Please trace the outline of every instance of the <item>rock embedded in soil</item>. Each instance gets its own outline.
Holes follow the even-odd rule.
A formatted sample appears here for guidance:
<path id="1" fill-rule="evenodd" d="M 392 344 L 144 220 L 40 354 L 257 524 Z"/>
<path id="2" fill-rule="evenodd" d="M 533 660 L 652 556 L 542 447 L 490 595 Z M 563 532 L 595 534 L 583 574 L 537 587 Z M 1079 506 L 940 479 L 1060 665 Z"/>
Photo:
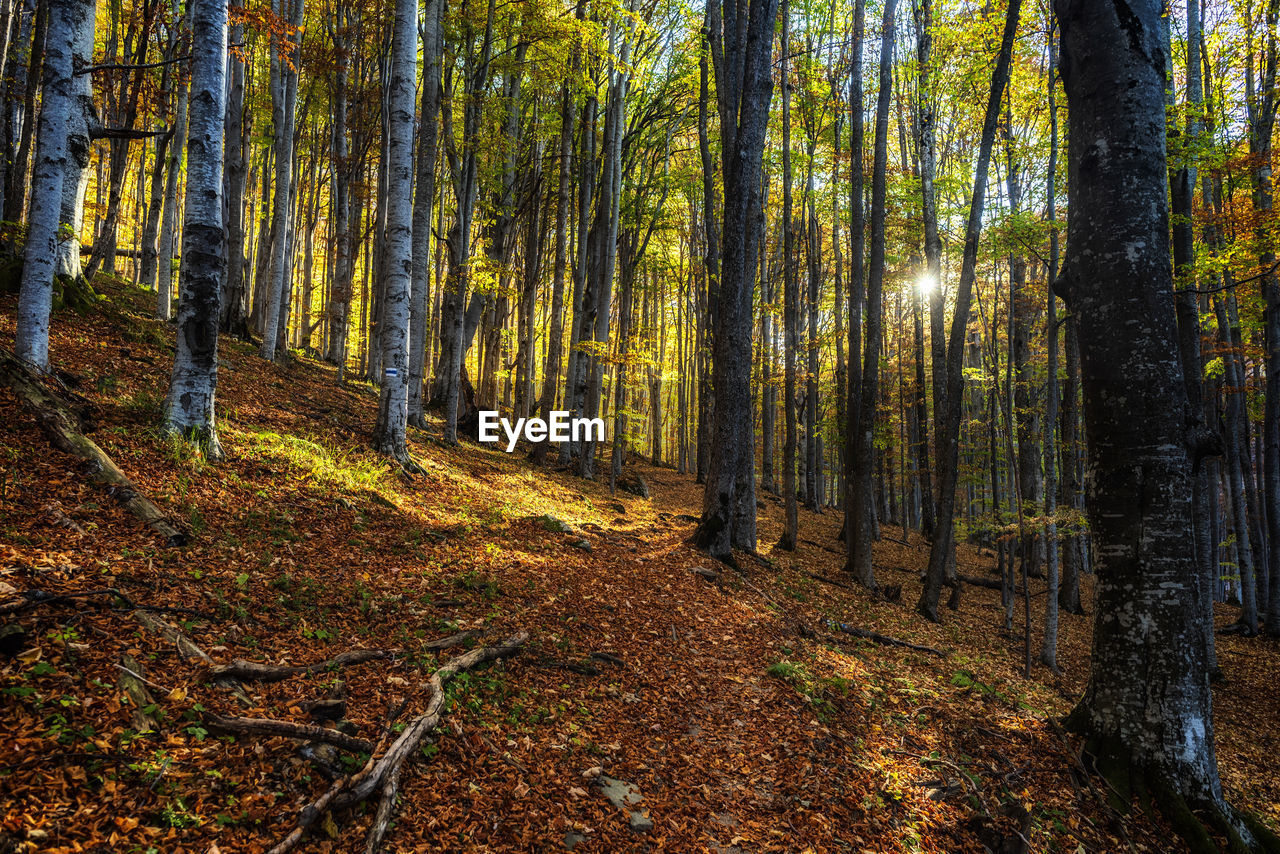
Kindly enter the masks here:
<path id="1" fill-rule="evenodd" d="M 631 783 L 605 775 L 601 775 L 595 778 L 595 784 L 613 806 L 627 815 L 631 829 L 640 832 L 646 832 L 653 829 L 654 823 L 645 809 L 633 809 L 643 801 L 643 796 L 639 789 Z"/>

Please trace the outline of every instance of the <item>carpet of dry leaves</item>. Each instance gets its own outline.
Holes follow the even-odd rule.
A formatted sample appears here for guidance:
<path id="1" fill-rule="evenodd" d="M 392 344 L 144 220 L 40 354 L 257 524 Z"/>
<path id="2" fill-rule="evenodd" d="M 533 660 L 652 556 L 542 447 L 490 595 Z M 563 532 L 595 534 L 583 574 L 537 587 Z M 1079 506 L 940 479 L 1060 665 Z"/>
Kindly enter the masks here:
<path id="1" fill-rule="evenodd" d="M 631 460 L 653 490 L 650 501 L 608 489 L 485 447 L 444 447 L 436 430 L 412 431 L 412 451 L 427 473 L 408 479 L 367 449 L 377 399 L 368 387 L 337 388 L 332 368 L 303 357 L 277 368 L 237 341 L 224 343 L 219 393 L 224 465 L 208 466 L 154 429 L 171 362 L 173 328 L 149 319 L 146 294 L 109 282 L 100 312 L 58 317 L 52 353 L 67 382 L 96 405 L 94 438 L 152 499 L 193 535 L 190 546 L 169 550 L 50 445 L 7 389 L 0 389 L 0 602 L 26 591 L 57 593 L 115 587 L 137 605 L 185 609 L 154 614 L 187 634 L 214 659 L 309 664 L 355 648 L 395 650 L 394 658 L 269 684 L 246 683 L 246 708 L 109 595 L 28 609 L 9 619 L 26 631 L 0 655 L 0 851 L 263 852 L 293 827 L 299 809 L 363 757 L 324 754 L 285 738 L 225 737 L 201 724 L 204 711 L 307 722 L 311 701 L 336 698 L 360 737 L 375 740 L 395 710 L 403 723 L 422 706 L 425 681 L 444 656 L 423 644 L 470 628 L 495 641 L 522 628 L 533 637 L 514 659 L 458 678 L 444 724 L 403 775 L 399 817 L 384 847 L 391 851 L 690 851 L 741 852 L 1178 851 L 1158 816 L 1114 813 L 1054 723 L 1082 690 L 1089 654 L 1089 618 L 1063 615 L 1060 676 L 1040 669 L 1023 679 L 1021 629 L 1005 634 L 997 590 L 966 588 L 961 609 L 930 626 L 911 612 L 928 548 L 917 538 L 876 544 L 877 574 L 902 588 L 902 605 L 814 578 L 840 579 L 839 513 L 801 514 L 801 546 L 793 554 L 762 547 L 764 560 L 709 580 L 691 569 L 718 567 L 687 543 L 702 493 L 691 477 Z M 1223 635 L 1218 649 L 1228 681 L 1215 690 L 1220 765 L 1229 799 L 1280 822 L 1276 642 Z M 321 821 L 304 850 L 361 851 L 372 806 Z M 635 784 L 654 827 L 638 834 L 593 785 L 600 772 Z M 824 631 L 823 618 L 945 650 L 945 658 Z M 151 702 L 138 709 L 120 688 L 125 655 L 144 671 Z M 781 530 L 781 505 L 763 498 L 759 542 L 774 543 Z M 992 573 L 991 554 L 965 547 L 961 572 Z M 12 338 L 14 299 L 0 301 L 0 337 Z M 537 518 L 549 512 L 576 530 L 555 533 Z M 154 721 L 154 732 L 138 731 L 139 712 Z"/>

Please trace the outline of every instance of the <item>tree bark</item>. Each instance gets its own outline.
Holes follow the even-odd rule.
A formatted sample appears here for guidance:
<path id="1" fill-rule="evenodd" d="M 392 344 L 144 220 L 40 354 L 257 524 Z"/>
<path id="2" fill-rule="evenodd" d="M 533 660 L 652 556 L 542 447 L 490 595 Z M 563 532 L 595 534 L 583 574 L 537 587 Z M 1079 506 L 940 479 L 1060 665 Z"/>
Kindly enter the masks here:
<path id="1" fill-rule="evenodd" d="M 760 201 L 760 174 L 772 92 L 771 60 L 778 0 L 712 0 L 710 30 L 720 116 L 724 199 L 723 230 L 723 269 L 715 292 L 716 310 L 712 365 L 716 400 L 702 517 L 694 536 L 696 542 L 717 558 L 731 561 L 733 547 L 755 550 L 754 524 L 745 530 L 741 498 L 751 495 L 749 514 L 754 522 L 754 455 L 748 456 L 753 430 L 749 393 L 753 282 L 757 246 L 756 211 Z"/>
<path id="2" fill-rule="evenodd" d="M 1156 794 L 1184 837 L 1208 837 L 1185 805 L 1205 805 L 1223 822 L 1221 827 L 1248 843 L 1249 832 L 1225 810 L 1217 771 L 1197 566 L 1185 538 L 1192 524 L 1191 450 L 1186 425 L 1187 398 L 1178 346 L 1171 275 L 1165 146 L 1164 67 L 1160 3 L 1150 0 L 1115 5 L 1107 0 L 1058 0 L 1055 5 L 1062 32 L 1061 72 L 1068 101 L 1069 219 L 1067 258 L 1056 288 L 1077 317 L 1091 477 L 1089 511 L 1097 549 L 1096 615 L 1089 683 L 1067 723 L 1087 738 L 1086 748 L 1123 799 L 1139 785 Z"/>
<path id="3" fill-rule="evenodd" d="M 165 406 L 165 428 L 198 444 L 211 461 L 223 457 L 216 427 L 214 408 L 218 365 L 219 297 L 226 266 L 222 203 L 228 12 L 226 0 L 192 0 L 191 17 L 193 34 L 189 147 L 189 173 L 186 186 L 177 342 L 174 365 Z"/>
<path id="4" fill-rule="evenodd" d="M 408 356 L 410 329 L 410 307 L 413 271 L 413 225 L 412 196 L 413 180 L 414 102 L 418 47 L 417 0 L 396 0 L 393 34 L 389 99 L 389 111 L 386 216 L 382 325 L 379 336 L 383 370 L 377 422 L 372 441 L 376 450 L 393 458 L 406 468 L 413 468 L 406 445 L 408 414 Z"/>
<path id="5" fill-rule="evenodd" d="M 32 180 L 31 207 L 27 225 L 27 238 L 17 311 L 15 355 L 42 371 L 49 369 L 49 323 L 53 299 L 53 283 L 64 177 L 67 171 L 68 149 L 67 129 L 74 96 L 73 82 L 75 34 L 82 29 L 84 18 L 92 12 L 83 0 L 50 0 L 47 34 L 43 47 L 42 107 L 40 111 L 35 170 Z"/>

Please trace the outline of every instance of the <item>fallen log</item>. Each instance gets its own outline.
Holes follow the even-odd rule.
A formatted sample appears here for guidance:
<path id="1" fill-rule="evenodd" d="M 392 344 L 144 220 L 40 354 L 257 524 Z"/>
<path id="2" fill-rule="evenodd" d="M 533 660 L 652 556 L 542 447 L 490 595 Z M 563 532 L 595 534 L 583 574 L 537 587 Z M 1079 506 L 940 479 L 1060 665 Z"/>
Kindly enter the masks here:
<path id="1" fill-rule="evenodd" d="M 135 516 L 164 538 L 169 546 L 181 546 L 187 544 L 188 536 L 172 525 L 164 514 L 151 501 L 141 494 L 129 478 L 121 471 L 104 451 L 81 432 L 78 419 L 63 402 L 45 388 L 36 372 L 8 350 L 0 350 L 0 375 L 27 409 L 35 415 L 45 435 L 56 448 L 83 461 L 90 479 L 106 488 L 110 494 Z"/>
<path id="2" fill-rule="evenodd" d="M 245 681 L 274 682 L 282 681 L 297 675 L 319 673 L 334 669 L 392 657 L 396 651 L 363 649 L 344 652 L 331 659 L 308 665 L 274 665 L 254 662 L 242 659 L 236 659 L 230 664 L 210 666 L 209 677 L 213 679 L 232 679 Z"/>
<path id="3" fill-rule="evenodd" d="M 367 837 L 366 852 L 376 852 L 394 812 L 395 795 L 401 767 L 439 723 L 445 708 L 445 685 L 456 675 L 486 662 L 508 657 L 520 649 L 529 637 L 527 632 L 519 632 L 497 646 L 477 648 L 451 659 L 433 674 L 428 683 L 429 698 L 424 712 L 411 721 L 381 756 L 375 758 L 376 751 L 359 773 L 338 781 L 321 796 L 303 809 L 293 830 L 271 850 L 268 854 L 286 854 L 302 841 L 310 827 L 329 810 L 344 809 L 364 801 L 376 792 L 381 793 L 378 815 Z"/>
<path id="4" fill-rule="evenodd" d="M 948 652 L 927 646 L 915 644 L 872 631 L 829 620 L 823 618 L 822 623 L 825 627 L 884 645 L 905 648 L 916 651 L 928 653 L 945 658 L 949 656 Z"/>
<path id="5" fill-rule="evenodd" d="M 356 753 L 371 753 L 374 748 L 374 743 L 337 730 L 309 724 L 303 724 L 273 719 L 226 716 L 211 712 L 205 712 L 202 719 L 210 727 L 226 733 L 284 737 L 331 744 L 341 749 Z"/>

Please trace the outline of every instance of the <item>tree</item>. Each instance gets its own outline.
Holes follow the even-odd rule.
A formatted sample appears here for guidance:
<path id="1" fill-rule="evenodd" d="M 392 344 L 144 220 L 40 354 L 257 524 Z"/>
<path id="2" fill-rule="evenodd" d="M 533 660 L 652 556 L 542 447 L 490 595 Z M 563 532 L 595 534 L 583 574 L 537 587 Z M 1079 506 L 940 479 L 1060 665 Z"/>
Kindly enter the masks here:
<path id="1" fill-rule="evenodd" d="M 877 536 L 875 515 L 872 511 L 875 415 L 879 394 L 878 378 L 883 314 L 882 292 L 885 268 L 886 175 L 888 156 L 888 117 L 892 91 L 892 66 L 895 0 L 886 0 L 883 13 L 879 82 L 874 143 L 871 214 L 871 246 L 866 295 L 864 349 L 857 423 L 854 430 L 850 479 L 853 499 L 847 509 L 849 570 L 860 584 L 873 590 L 876 586 L 872 558 L 872 541 Z"/>
<path id="2" fill-rule="evenodd" d="M 188 179 L 186 185 L 177 345 L 164 416 L 167 429 L 200 445 L 209 460 L 222 459 L 215 418 L 215 400 L 218 367 L 219 297 L 226 270 L 225 233 L 223 222 L 223 145 L 225 114 L 228 10 L 226 0 L 192 0 L 192 49 Z"/>
<path id="3" fill-rule="evenodd" d="M 925 585 L 915 610 L 931 621 L 937 622 L 937 607 L 946 569 L 954 548 L 955 495 L 959 474 L 959 430 L 963 407 L 963 352 L 972 298 L 991 153 L 999 119 L 1004 91 L 1008 81 L 1014 40 L 1018 26 L 1022 0 L 1010 0 L 1005 21 L 1003 39 L 992 76 L 977 159 L 973 190 L 966 230 L 961 272 L 957 288 L 956 306 L 947 346 L 945 379 L 946 383 L 942 401 L 943 414 L 937 428 L 939 478 L 936 528 L 931 546 Z"/>
<path id="4" fill-rule="evenodd" d="M 408 415 L 408 356 L 410 329 L 410 295 L 413 284 L 413 216 L 412 212 L 414 103 L 418 40 L 416 0 L 396 0 L 389 102 L 389 126 L 387 203 L 382 318 L 382 327 L 379 334 L 384 375 L 382 381 L 373 444 L 378 451 L 392 457 L 407 468 L 413 467 L 406 446 Z"/>
<path id="5" fill-rule="evenodd" d="M 724 202 L 722 226 L 723 262 L 715 295 L 716 311 L 712 361 L 716 399 L 712 428 L 713 436 L 701 519 L 694 536 L 697 543 L 719 559 L 731 560 L 732 548 L 755 549 L 754 453 L 750 455 L 752 424 L 748 383 L 750 377 L 753 281 L 756 253 L 755 211 L 760 202 L 760 173 L 772 91 L 771 63 L 777 0 L 711 0 L 710 34 L 720 119 Z"/>
<path id="6" fill-rule="evenodd" d="M 1178 345 L 1172 285 L 1165 150 L 1165 87 L 1160 2 L 1145 0 L 1119 6 L 1100 0 L 1058 0 L 1055 6 L 1062 31 L 1061 72 L 1068 103 L 1069 217 L 1066 258 L 1056 289 L 1077 317 L 1090 469 L 1089 516 L 1098 547 L 1094 646 L 1087 689 L 1067 722 L 1086 738 L 1086 750 L 1122 798 L 1150 791 L 1195 850 L 1217 850 L 1190 807 L 1202 808 L 1237 850 L 1258 850 L 1280 842 L 1226 806 L 1219 784 L 1199 585 L 1203 582 L 1185 537 L 1192 524 L 1192 467 L 1198 448 L 1187 431 L 1187 400 Z"/>
<path id="7" fill-rule="evenodd" d="M 68 168 L 68 125 L 73 104 L 74 43 L 91 9 L 83 0 L 51 0 L 47 31 L 43 49 L 43 101 L 40 115 L 24 263 L 18 303 L 15 354 L 43 371 L 49 368 L 49 321 L 53 303 L 54 271 L 58 245 L 64 181 Z"/>

